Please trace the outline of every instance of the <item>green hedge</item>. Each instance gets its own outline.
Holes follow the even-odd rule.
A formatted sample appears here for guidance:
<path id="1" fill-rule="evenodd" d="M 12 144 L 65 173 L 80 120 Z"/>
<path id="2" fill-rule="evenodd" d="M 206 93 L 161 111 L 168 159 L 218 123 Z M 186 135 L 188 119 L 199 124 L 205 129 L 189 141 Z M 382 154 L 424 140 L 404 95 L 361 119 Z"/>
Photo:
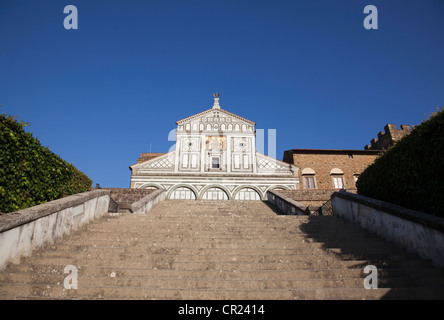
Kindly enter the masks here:
<path id="1" fill-rule="evenodd" d="M 371 165 L 361 174 L 357 183 L 357 188 L 359 194 L 438 216 L 444 216 L 444 110 L 436 111 L 430 118 L 414 128 L 412 132 L 386 151 Z"/>
<path id="2" fill-rule="evenodd" d="M 92 180 L 73 166 L 40 144 L 39 140 L 33 137 L 32 133 L 25 132 L 24 128 L 28 125 L 22 121 L 18 122 L 16 118 L 10 115 L 0 114 L 0 211 L 4 213 L 11 212 L 81 192 L 91 190 Z"/>

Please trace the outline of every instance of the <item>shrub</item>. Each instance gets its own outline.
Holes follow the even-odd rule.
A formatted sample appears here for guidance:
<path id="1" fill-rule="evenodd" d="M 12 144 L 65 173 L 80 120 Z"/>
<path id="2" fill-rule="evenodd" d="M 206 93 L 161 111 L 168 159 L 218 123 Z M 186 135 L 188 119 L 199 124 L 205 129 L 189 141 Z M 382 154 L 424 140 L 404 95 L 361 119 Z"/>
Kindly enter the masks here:
<path id="1" fill-rule="evenodd" d="M 444 110 L 438 110 L 430 116 L 430 118 L 414 128 L 412 132 L 386 151 L 371 165 L 362 173 L 357 183 L 358 193 L 363 195 L 409 208 L 439 216 L 444 216 Z"/>
<path id="2" fill-rule="evenodd" d="M 69 163 L 62 159 L 47 148 L 41 145 L 38 139 L 33 137 L 32 133 L 25 132 L 24 128 L 29 125 L 12 116 L 0 113 L 0 211 L 6 213 L 18 210 L 77 193 L 87 191 L 91 189 L 92 180 Z"/>

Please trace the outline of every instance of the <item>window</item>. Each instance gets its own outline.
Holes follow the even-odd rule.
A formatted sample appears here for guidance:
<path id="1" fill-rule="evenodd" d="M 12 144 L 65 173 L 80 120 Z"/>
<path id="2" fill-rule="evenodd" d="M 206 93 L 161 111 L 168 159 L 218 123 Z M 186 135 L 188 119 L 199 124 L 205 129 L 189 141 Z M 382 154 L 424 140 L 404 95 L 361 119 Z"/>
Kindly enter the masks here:
<path id="1" fill-rule="evenodd" d="M 248 155 L 243 155 L 243 167 L 244 169 L 248 169 L 249 167 L 249 159 Z"/>
<path id="2" fill-rule="evenodd" d="M 331 177 L 332 176 L 334 188 L 336 189 L 340 189 L 344 188 L 344 182 L 343 177 L 344 173 L 341 169 L 337 168 L 333 168 L 330 172 Z"/>
<path id="3" fill-rule="evenodd" d="M 303 187 L 306 189 L 316 189 L 316 185 L 315 176 L 316 172 L 311 168 L 304 168 L 302 171 L 302 175 Z"/>
<path id="4" fill-rule="evenodd" d="M 198 157 L 197 154 L 192 154 L 191 157 L 191 168 L 197 168 Z"/>
<path id="5" fill-rule="evenodd" d="M 188 159 L 189 155 L 187 154 L 183 154 L 182 159 L 182 166 L 183 168 L 187 168 L 188 166 Z"/>
<path id="6" fill-rule="evenodd" d="M 336 175 L 337 176 L 333 176 L 334 188 L 337 189 L 342 189 L 344 187 L 343 178 L 342 176 Z"/>
<path id="7" fill-rule="evenodd" d="M 234 168 L 236 169 L 240 169 L 240 155 L 236 154 L 234 156 Z"/>
<path id="8" fill-rule="evenodd" d="M 212 169 L 219 169 L 220 167 L 220 158 L 218 157 L 212 157 Z"/>
<path id="9" fill-rule="evenodd" d="M 306 190 L 307 189 L 315 189 L 315 181 L 314 176 L 304 176 L 304 181 Z"/>

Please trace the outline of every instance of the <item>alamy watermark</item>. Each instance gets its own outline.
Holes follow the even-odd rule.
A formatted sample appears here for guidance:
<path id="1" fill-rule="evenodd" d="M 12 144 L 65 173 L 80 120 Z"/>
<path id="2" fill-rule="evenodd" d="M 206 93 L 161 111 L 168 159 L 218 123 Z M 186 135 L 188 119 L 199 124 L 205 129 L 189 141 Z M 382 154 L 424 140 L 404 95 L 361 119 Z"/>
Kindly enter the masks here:
<path id="1" fill-rule="evenodd" d="M 364 269 L 364 273 L 366 274 L 370 273 L 369 275 L 364 278 L 364 288 L 367 289 L 378 289 L 378 274 L 377 267 L 373 265 L 367 265 Z"/>
<path id="2" fill-rule="evenodd" d="M 364 9 L 363 13 L 368 14 L 365 18 L 363 22 L 364 28 L 368 30 L 373 29 L 378 29 L 378 11 L 376 6 L 372 5 L 367 5 Z"/>
<path id="3" fill-rule="evenodd" d="M 364 7 L 363 13 L 368 14 L 364 19 L 363 25 L 366 30 L 378 29 L 378 8 L 374 5 L 368 5 Z M 78 10 L 76 6 L 72 5 L 66 5 L 64 8 L 63 13 L 69 15 L 64 18 L 63 24 L 64 28 L 68 30 L 73 29 L 78 29 Z"/>
<path id="4" fill-rule="evenodd" d="M 69 15 L 64 18 L 63 24 L 64 28 L 68 30 L 73 29 L 78 29 L 78 10 L 76 6 L 72 5 L 67 5 L 66 7 L 65 5 L 63 12 L 64 14 L 68 14 Z"/>
<path id="5" fill-rule="evenodd" d="M 64 272 L 65 274 L 68 273 L 64 280 L 64 288 L 68 290 L 74 289 L 77 290 L 78 288 L 78 274 L 77 267 L 76 267 L 73 265 L 67 265 L 66 267 L 65 265 Z"/>

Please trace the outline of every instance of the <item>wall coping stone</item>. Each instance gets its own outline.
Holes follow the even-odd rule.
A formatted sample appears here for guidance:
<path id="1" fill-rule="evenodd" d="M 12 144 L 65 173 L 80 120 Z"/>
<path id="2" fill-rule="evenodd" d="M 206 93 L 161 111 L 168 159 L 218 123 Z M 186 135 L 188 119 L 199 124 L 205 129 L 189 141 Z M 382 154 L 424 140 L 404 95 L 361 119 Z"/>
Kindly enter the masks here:
<path id="1" fill-rule="evenodd" d="M 131 212 L 134 212 L 141 208 L 143 205 L 153 200 L 162 193 L 165 192 L 166 192 L 166 190 L 160 189 L 151 193 L 137 201 L 131 204 L 131 209 L 130 207 Z"/>
<path id="2" fill-rule="evenodd" d="M 433 215 L 418 211 L 402 207 L 398 205 L 375 199 L 361 195 L 351 193 L 344 191 L 339 191 L 332 194 L 332 198 L 337 197 L 352 200 L 363 205 L 380 210 L 403 219 L 411 221 L 422 225 L 439 231 L 444 233 L 444 218 L 438 217 Z"/>
<path id="3" fill-rule="evenodd" d="M 267 191 L 278 197 L 284 200 L 301 209 L 301 210 L 305 210 L 307 208 L 303 204 L 285 195 L 278 193 L 278 191 L 270 190 Z"/>
<path id="4" fill-rule="evenodd" d="M 326 201 L 330 200 L 331 196 L 333 193 L 338 191 L 338 189 L 297 189 L 295 190 L 277 190 L 280 194 L 284 195 L 293 199 L 297 197 L 299 201 Z"/>
<path id="5" fill-rule="evenodd" d="M 278 191 L 270 190 L 266 191 L 268 192 L 288 203 L 298 208 L 302 211 L 305 212 L 306 208 L 303 204 L 297 201 L 293 200 L 293 199 L 282 194 L 279 194 Z"/>
<path id="6" fill-rule="evenodd" d="M 33 221 L 51 214 L 58 212 L 67 208 L 79 205 L 91 199 L 110 194 L 109 190 L 97 189 L 99 190 L 94 190 L 76 194 L 65 197 L 27 208 L 21 210 L 0 215 L 0 233 L 14 228 Z"/>

